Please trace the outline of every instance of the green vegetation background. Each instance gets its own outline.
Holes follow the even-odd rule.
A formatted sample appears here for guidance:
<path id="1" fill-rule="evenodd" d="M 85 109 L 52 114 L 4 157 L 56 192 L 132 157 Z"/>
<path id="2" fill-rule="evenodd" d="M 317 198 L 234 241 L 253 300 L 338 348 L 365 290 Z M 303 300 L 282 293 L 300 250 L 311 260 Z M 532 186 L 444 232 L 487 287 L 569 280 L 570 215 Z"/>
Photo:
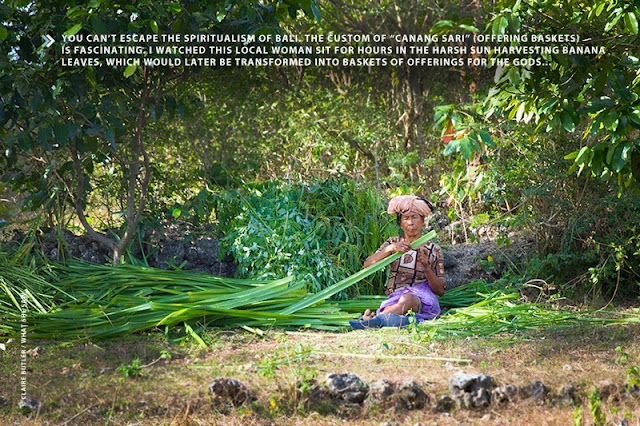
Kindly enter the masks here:
<path id="1" fill-rule="evenodd" d="M 215 233 L 238 262 L 240 277 L 276 278 L 293 273 L 316 291 L 358 270 L 364 257 L 397 229 L 383 212 L 386 201 L 395 194 L 414 192 L 430 197 L 455 226 L 466 230 L 489 225 L 506 231 L 500 241 L 508 245 L 507 231 L 517 229 L 532 236 L 536 246 L 529 262 L 510 272 L 513 281 L 541 278 L 571 294 L 589 295 L 597 303 L 616 294 L 635 298 L 640 280 L 639 200 L 637 195 L 640 154 L 640 82 L 638 49 L 638 5 L 630 1 L 551 2 L 502 1 L 491 4 L 474 2 L 386 2 L 332 1 L 275 2 L 268 7 L 247 1 L 202 5 L 144 1 L 117 12 L 107 0 L 82 4 L 5 2 L 0 8 L 2 50 L 0 88 L 0 129 L 2 173 L 0 213 L 8 237 L 15 227 L 35 226 L 87 232 L 111 248 L 116 261 L 127 261 L 125 252 L 140 231 L 174 222 L 197 233 Z M 425 68 L 193 69 L 61 70 L 59 44 L 46 51 L 40 47 L 43 28 L 59 40 L 63 34 L 109 31 L 161 32 L 189 31 L 319 33 L 338 32 L 391 33 L 398 30 L 415 34 L 469 31 L 504 34 L 532 31 L 542 33 L 580 33 L 583 39 L 600 37 L 608 52 L 602 57 L 554 55 L 551 66 L 532 70 L 513 66 L 501 70 Z M 383 276 L 358 291 L 379 295 Z M 440 244 L 451 243 L 443 232 Z"/>

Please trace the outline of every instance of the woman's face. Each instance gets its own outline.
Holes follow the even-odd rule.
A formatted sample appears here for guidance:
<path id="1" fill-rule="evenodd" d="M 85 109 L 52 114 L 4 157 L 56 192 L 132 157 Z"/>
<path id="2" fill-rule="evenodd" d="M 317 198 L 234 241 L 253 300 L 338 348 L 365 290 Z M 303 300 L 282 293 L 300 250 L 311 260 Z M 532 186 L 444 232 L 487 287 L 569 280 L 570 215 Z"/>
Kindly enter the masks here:
<path id="1" fill-rule="evenodd" d="M 414 212 L 410 212 L 405 214 L 401 215 L 400 222 L 400 226 L 401 228 L 407 236 L 412 236 L 419 235 L 424 224 L 424 217 Z"/>

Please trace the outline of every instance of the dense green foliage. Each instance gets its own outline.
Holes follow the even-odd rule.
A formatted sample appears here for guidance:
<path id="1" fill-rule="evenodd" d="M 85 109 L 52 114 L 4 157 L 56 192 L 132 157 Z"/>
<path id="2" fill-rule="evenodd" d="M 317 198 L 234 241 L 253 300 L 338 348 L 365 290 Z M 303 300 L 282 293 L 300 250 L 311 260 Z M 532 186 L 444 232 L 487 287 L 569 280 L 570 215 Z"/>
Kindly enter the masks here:
<path id="1" fill-rule="evenodd" d="M 522 226 L 534 235 L 538 253 L 519 276 L 523 279 L 537 277 L 560 285 L 574 295 L 589 292 L 598 301 L 616 294 L 622 288 L 627 295 L 636 293 L 640 275 L 640 255 L 637 230 L 640 151 L 640 63 L 637 58 L 639 9 L 637 2 L 625 1 L 606 2 L 542 1 L 533 3 L 506 0 L 495 3 L 495 13 L 484 27 L 484 34 L 496 36 L 529 36 L 529 42 L 505 42 L 500 45 L 535 45 L 530 36 L 567 35 L 580 38 L 576 46 L 599 46 L 604 49 L 598 54 L 555 53 L 542 56 L 547 66 L 519 65 L 506 55 L 495 55 L 493 59 L 511 59 L 507 65 L 496 67 L 492 82 L 487 82 L 473 101 L 444 105 L 435 109 L 434 121 L 448 143 L 443 153 L 453 158 L 453 172 L 442 174 L 441 194 L 449 196 L 455 215 L 468 223 L 488 223 Z M 578 175 L 567 179 L 567 170 Z"/>
<path id="2" fill-rule="evenodd" d="M 274 1 L 269 8 L 257 2 L 233 1 L 195 4 L 170 1 L 143 1 L 126 5 L 106 0 L 74 3 L 56 1 L 29 2 L 11 1 L 0 5 L 1 38 L 0 67 L 3 71 L 0 81 L 0 136 L 3 142 L 1 161 L 4 179 L 11 182 L 14 190 L 28 194 L 26 205 L 32 209 L 50 209 L 57 203 L 72 205 L 82 227 L 95 239 L 111 249 L 117 264 L 129 244 L 146 206 L 153 166 L 149 153 L 148 123 L 182 116 L 184 106 L 178 96 L 181 83 L 188 77 L 197 79 L 197 69 L 128 65 L 124 69 L 105 66 L 65 67 L 61 64 L 66 37 L 92 34 L 139 34 L 217 32 L 233 33 L 280 32 L 279 21 L 294 16 L 300 8 L 310 16 L 319 17 L 315 1 Z M 108 214 L 117 214 L 125 219 L 117 238 L 111 238 L 96 231 L 86 209 L 87 199 L 94 185 L 108 180 L 113 197 L 118 200 L 119 209 Z M 59 42 L 48 48 L 39 45 L 45 33 Z"/>
<path id="3" fill-rule="evenodd" d="M 268 7 L 253 2 L 234 1 L 207 3 L 163 1 L 116 7 L 110 0 L 81 3 L 8 1 L 0 5 L 0 63 L 1 223 L 16 214 L 6 201 L 19 201 L 26 212 L 44 215 L 48 226 L 85 230 L 120 257 L 142 226 L 185 222 L 222 237 L 226 248 L 239 262 L 241 276 L 275 278 L 294 274 L 316 292 L 359 270 L 362 260 L 396 229 L 382 212 L 390 195 L 411 192 L 431 196 L 470 237 L 478 224 L 519 229 L 534 237 L 536 252 L 530 263 L 513 272 L 516 280 L 539 278 L 604 302 L 615 293 L 630 295 L 640 281 L 640 251 L 637 224 L 640 202 L 635 194 L 640 156 L 640 64 L 637 57 L 639 12 L 637 2 L 592 0 L 587 2 L 542 0 L 534 3 L 507 0 L 490 3 L 415 0 L 408 6 L 395 0 L 374 4 L 353 0 L 317 4 L 312 1 L 276 1 Z M 60 68 L 62 34 L 188 32 L 393 33 L 421 34 L 478 29 L 486 34 L 578 34 L 585 44 L 597 43 L 605 47 L 604 55 L 552 55 L 546 67 L 507 66 L 497 69 L 382 68 L 262 69 Z M 371 294 L 381 292 L 382 274 L 357 292 Z M 48 49 L 41 47 L 43 33 L 52 34 L 58 42 Z"/>
<path id="4" fill-rule="evenodd" d="M 574 296 L 589 294 L 588 299 L 598 303 L 608 300 L 615 293 L 629 297 L 637 294 L 640 275 L 640 257 L 637 219 L 640 214 L 640 197 L 630 190 L 619 194 L 617 188 L 604 181 L 587 176 L 571 177 L 567 175 L 568 161 L 563 159 L 563 154 L 580 146 L 581 140 L 559 135 L 532 135 L 526 138 L 518 134 L 504 134 L 495 140 L 496 146 L 488 151 L 479 165 L 470 167 L 464 173 L 475 173 L 483 178 L 479 186 L 466 180 L 446 181 L 452 185 L 443 187 L 443 192 L 457 194 L 454 208 L 458 217 L 467 218 L 473 227 L 473 222 L 524 230 L 532 235 L 534 251 L 530 262 L 515 272 L 517 282 L 525 282 L 532 278 L 543 279 Z"/>
<path id="5" fill-rule="evenodd" d="M 640 185 L 640 139 L 637 134 L 640 127 L 640 60 L 638 56 L 640 7 L 637 2 L 596 0 L 587 2 L 567 1 L 542 1 L 534 5 L 518 0 L 506 0 L 497 3 L 498 12 L 488 24 L 492 34 L 573 34 L 579 36 L 582 44 L 602 47 L 605 53 L 584 55 L 562 53 L 542 56 L 552 64 L 546 67 L 506 66 L 495 76 L 496 83 L 487 99 L 486 115 L 504 115 L 519 122 L 532 122 L 537 124 L 537 129 L 547 132 L 558 128 L 570 133 L 577 131 L 583 133 L 581 147 L 564 158 L 575 160 L 572 169 L 581 173 L 586 166 L 594 176 L 615 177 L 619 186 Z"/>
<path id="6" fill-rule="evenodd" d="M 238 275 L 245 277 L 273 279 L 284 276 L 295 276 L 297 281 L 306 282 L 312 292 L 318 291 L 362 269 L 362 260 L 376 250 L 384 239 L 397 233 L 396 223 L 385 211 L 385 204 L 375 189 L 349 181 L 330 181 L 285 185 L 273 182 L 242 190 L 229 191 L 221 194 L 216 211 L 222 229 L 229 229 L 221 241 L 239 264 Z M 360 292 L 367 294 L 379 294 L 383 288 L 383 276 L 379 275 L 373 283 L 360 287 Z"/>

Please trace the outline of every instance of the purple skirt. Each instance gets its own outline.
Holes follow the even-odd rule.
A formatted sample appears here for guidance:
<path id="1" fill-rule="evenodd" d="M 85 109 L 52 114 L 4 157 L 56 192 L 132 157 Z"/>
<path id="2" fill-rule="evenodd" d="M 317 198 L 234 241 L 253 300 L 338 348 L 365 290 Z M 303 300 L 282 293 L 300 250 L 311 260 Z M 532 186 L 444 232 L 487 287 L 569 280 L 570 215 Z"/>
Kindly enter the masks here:
<path id="1" fill-rule="evenodd" d="M 419 313 L 416 313 L 416 318 L 419 322 L 437 317 L 441 311 L 438 298 L 433 292 L 427 282 L 426 282 L 399 289 L 390 294 L 387 300 L 382 303 L 376 313 L 379 314 L 383 312 L 386 307 L 396 304 L 402 295 L 409 293 L 418 297 L 421 302 L 421 308 Z"/>

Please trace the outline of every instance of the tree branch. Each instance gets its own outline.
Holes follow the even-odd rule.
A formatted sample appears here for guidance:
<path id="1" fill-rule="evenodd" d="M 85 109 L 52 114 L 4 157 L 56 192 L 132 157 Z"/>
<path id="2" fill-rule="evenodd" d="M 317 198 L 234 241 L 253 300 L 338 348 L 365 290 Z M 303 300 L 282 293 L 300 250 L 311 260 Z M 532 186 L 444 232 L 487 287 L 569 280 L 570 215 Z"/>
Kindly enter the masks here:
<path id="1" fill-rule="evenodd" d="M 76 177 L 78 181 L 75 196 L 72 195 L 72 198 L 76 212 L 81 223 L 91 238 L 97 241 L 112 250 L 115 250 L 116 246 L 115 242 L 107 237 L 97 232 L 88 222 L 82 207 L 82 202 L 84 190 L 84 173 L 82 169 L 82 165 L 78 156 L 75 139 L 72 145 L 71 143 L 71 151 L 76 173 Z"/>
<path id="2" fill-rule="evenodd" d="M 118 262 L 119 258 L 123 251 L 129 243 L 144 209 L 151 171 L 149 165 L 149 159 L 143 141 L 143 133 L 145 122 L 146 111 L 145 110 L 148 99 L 149 91 L 149 72 L 147 68 L 143 68 L 143 85 L 140 97 L 140 103 L 136 121 L 136 126 L 134 139 L 133 160 L 130 164 L 126 211 L 127 226 L 125 232 L 120 240 L 114 250 L 114 262 Z M 140 197 L 138 207 L 135 206 L 135 196 L 137 184 L 137 179 L 140 173 L 140 157 L 143 156 L 143 164 L 145 169 L 143 181 L 140 190 Z"/>
<path id="3" fill-rule="evenodd" d="M 333 129 L 329 129 L 324 125 L 320 122 L 317 123 L 323 130 L 327 132 L 331 132 L 336 134 L 350 145 L 354 149 L 362 154 L 368 159 L 372 162 L 375 162 L 375 157 L 370 151 L 366 150 L 360 145 L 358 141 L 352 138 L 344 132 L 339 132 Z"/>

